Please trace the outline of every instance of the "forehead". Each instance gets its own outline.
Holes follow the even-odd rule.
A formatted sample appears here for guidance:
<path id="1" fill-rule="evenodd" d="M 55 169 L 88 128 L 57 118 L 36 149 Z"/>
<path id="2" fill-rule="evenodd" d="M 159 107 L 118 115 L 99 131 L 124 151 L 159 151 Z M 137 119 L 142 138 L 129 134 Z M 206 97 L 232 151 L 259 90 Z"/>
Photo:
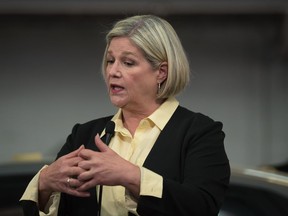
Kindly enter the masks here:
<path id="1" fill-rule="evenodd" d="M 112 39 L 109 45 L 107 50 L 108 54 L 130 54 L 138 56 L 142 56 L 142 52 L 140 48 L 133 42 L 128 38 L 126 37 L 116 37 Z"/>

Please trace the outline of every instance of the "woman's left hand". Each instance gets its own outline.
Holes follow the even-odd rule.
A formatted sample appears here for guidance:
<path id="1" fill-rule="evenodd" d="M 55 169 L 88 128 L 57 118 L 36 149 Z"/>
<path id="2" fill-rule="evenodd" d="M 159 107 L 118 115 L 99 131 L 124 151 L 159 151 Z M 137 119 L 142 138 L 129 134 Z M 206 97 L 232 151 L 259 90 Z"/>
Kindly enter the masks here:
<path id="1" fill-rule="evenodd" d="M 101 152 L 96 152 L 88 149 L 84 149 L 80 151 L 79 156 L 85 160 L 78 163 L 78 166 L 86 171 L 82 173 L 78 176 L 78 180 L 86 183 L 81 186 L 76 190 L 82 191 L 86 191 L 88 189 L 97 185 L 106 185 L 110 186 L 121 185 L 128 189 L 130 193 L 132 193 L 134 197 L 138 197 L 140 189 L 140 169 L 139 167 L 124 159 L 106 145 L 100 138 L 98 134 L 95 137 L 95 143 L 98 148 Z"/>

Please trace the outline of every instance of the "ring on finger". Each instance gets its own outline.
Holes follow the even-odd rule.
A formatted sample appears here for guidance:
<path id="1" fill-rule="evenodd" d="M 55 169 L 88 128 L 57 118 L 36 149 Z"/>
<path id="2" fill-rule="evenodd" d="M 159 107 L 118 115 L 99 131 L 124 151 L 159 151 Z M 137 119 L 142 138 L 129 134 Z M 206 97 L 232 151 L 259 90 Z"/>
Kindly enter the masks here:
<path id="1" fill-rule="evenodd" d="M 67 187 L 71 188 L 70 181 L 71 183 L 71 178 L 69 176 L 66 181 L 67 185 Z"/>

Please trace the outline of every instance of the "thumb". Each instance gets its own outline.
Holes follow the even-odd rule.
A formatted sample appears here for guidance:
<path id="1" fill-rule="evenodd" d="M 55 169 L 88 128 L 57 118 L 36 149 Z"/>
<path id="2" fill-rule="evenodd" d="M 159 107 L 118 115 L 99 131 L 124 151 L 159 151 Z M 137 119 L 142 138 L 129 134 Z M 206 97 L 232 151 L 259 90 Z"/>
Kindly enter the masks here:
<path id="1" fill-rule="evenodd" d="M 99 134 L 98 133 L 95 137 L 95 143 L 98 148 L 100 151 L 101 152 L 106 152 L 109 148 L 100 138 Z"/>

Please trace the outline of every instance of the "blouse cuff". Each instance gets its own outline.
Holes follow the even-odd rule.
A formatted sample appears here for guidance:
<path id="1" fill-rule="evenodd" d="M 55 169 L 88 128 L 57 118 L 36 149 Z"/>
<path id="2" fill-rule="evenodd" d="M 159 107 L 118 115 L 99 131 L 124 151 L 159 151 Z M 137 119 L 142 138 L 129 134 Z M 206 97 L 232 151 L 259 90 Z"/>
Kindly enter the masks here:
<path id="1" fill-rule="evenodd" d="M 33 178 L 28 185 L 24 193 L 20 199 L 20 201 L 23 200 L 28 200 L 33 201 L 37 203 L 38 203 L 38 186 L 40 173 L 44 168 L 48 167 L 48 165 L 44 165 Z"/>
<path id="2" fill-rule="evenodd" d="M 140 192 L 140 196 L 151 196 L 159 198 L 162 198 L 163 188 L 163 177 L 160 175 L 146 168 L 142 167 L 140 168 L 141 174 Z"/>
<path id="3" fill-rule="evenodd" d="M 40 172 L 49 165 L 44 165 L 33 178 L 28 185 L 24 193 L 20 199 L 20 201 L 27 200 L 32 201 L 38 204 L 38 188 Z M 39 215 L 42 216 L 56 216 L 57 214 L 60 201 L 60 196 L 61 196 L 60 192 L 53 192 L 46 206 L 44 212 L 40 211 L 39 210 Z"/>

